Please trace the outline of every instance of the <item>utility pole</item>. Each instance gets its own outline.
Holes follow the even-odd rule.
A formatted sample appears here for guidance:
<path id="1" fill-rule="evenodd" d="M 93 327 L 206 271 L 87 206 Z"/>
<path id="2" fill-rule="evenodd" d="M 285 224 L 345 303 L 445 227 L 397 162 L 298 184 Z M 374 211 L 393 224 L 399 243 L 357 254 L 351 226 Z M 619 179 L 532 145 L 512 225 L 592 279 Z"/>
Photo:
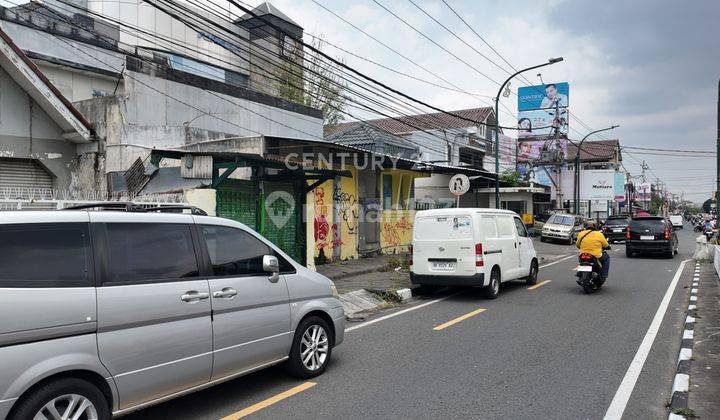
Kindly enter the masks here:
<path id="1" fill-rule="evenodd" d="M 716 210 L 716 215 L 718 220 L 720 220 L 720 80 L 718 83 L 718 113 L 717 117 L 718 121 L 717 133 L 716 150 Z"/>
<path id="2" fill-rule="evenodd" d="M 500 209 L 500 197 L 499 186 L 500 182 L 499 155 L 499 99 L 503 90 L 509 81 L 520 73 L 534 69 L 554 64 L 563 61 L 562 57 L 548 59 L 548 62 L 520 70 L 516 72 L 506 79 L 501 86 L 495 99 L 495 173 L 496 177 L 495 186 L 495 208 Z"/>
<path id="3" fill-rule="evenodd" d="M 579 214 L 580 206 L 580 177 L 581 155 L 582 146 L 586 139 L 592 135 L 596 133 L 615 129 L 620 125 L 614 125 L 609 127 L 593 131 L 587 134 L 578 144 L 575 159 L 575 195 L 574 199 L 575 203 L 575 214 Z"/>

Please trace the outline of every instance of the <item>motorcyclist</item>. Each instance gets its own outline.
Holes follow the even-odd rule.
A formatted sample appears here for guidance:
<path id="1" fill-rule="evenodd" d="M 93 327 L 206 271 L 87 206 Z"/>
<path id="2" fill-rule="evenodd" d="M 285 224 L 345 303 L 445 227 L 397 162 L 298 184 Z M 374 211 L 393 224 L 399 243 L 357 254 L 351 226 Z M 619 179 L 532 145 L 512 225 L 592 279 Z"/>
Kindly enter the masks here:
<path id="1" fill-rule="evenodd" d="M 607 280 L 609 274 L 610 264 L 610 257 L 603 249 L 609 249 L 610 247 L 603 233 L 599 231 L 595 220 L 589 219 L 591 220 L 586 221 L 584 227 L 585 229 L 578 234 L 576 242 L 576 246 L 579 250 L 579 254 L 586 253 L 592 255 L 601 262 L 601 272 L 603 279 Z"/>

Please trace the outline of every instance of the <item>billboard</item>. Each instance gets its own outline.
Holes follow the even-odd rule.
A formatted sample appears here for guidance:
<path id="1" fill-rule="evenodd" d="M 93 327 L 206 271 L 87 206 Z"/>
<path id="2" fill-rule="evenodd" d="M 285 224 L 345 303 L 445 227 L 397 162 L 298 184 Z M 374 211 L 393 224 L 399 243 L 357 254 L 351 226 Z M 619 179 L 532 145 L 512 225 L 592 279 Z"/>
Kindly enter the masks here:
<path id="1" fill-rule="evenodd" d="M 548 186 L 553 185 L 549 174 L 554 173 L 557 162 L 565 160 L 567 156 L 567 147 L 568 141 L 565 139 L 526 139 L 519 139 L 517 143 L 517 170 L 522 181 L 529 182 L 533 182 Z"/>
<path id="2" fill-rule="evenodd" d="M 623 172 L 616 172 L 615 175 L 614 190 L 615 188 L 615 201 L 620 202 L 624 202 L 626 198 L 625 195 L 625 186 L 626 174 Z"/>
<path id="3" fill-rule="evenodd" d="M 553 83 L 541 85 L 521 87 L 518 90 L 518 111 L 525 111 L 560 107 L 564 108 L 569 106 L 569 85 L 566 81 L 561 83 Z"/>
<path id="4" fill-rule="evenodd" d="M 636 201 L 644 201 L 648 202 L 651 201 L 652 194 L 652 190 L 651 183 L 639 183 L 635 185 L 635 191 Z"/>
<path id="5" fill-rule="evenodd" d="M 611 169 L 609 170 L 582 170 L 580 173 L 580 200 L 602 200 L 611 201 L 615 199 L 615 171 Z"/>
<path id="6" fill-rule="evenodd" d="M 518 139 L 536 136 L 554 136 L 559 133 L 564 135 L 568 134 L 569 113 L 567 108 L 560 108 L 559 110 L 553 109 L 520 111 L 518 114 Z"/>

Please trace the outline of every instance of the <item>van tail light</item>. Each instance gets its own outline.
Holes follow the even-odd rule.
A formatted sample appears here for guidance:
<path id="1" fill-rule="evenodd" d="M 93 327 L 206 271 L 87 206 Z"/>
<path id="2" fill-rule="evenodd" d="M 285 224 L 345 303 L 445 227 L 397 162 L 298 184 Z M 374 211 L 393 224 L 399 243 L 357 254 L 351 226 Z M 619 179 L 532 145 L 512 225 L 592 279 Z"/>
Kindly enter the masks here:
<path id="1" fill-rule="evenodd" d="M 413 265 L 413 246 L 411 243 L 408 247 L 408 265 L 411 266 Z"/>
<path id="2" fill-rule="evenodd" d="M 630 228 L 629 225 L 626 229 L 626 240 L 630 240 L 631 239 L 630 232 Z"/>
<path id="3" fill-rule="evenodd" d="M 483 267 L 484 265 L 482 244 L 479 243 L 475 245 L 475 266 L 478 267 Z"/>
<path id="4" fill-rule="evenodd" d="M 669 240 L 670 238 L 670 231 L 668 227 L 665 227 L 664 232 L 664 240 Z"/>

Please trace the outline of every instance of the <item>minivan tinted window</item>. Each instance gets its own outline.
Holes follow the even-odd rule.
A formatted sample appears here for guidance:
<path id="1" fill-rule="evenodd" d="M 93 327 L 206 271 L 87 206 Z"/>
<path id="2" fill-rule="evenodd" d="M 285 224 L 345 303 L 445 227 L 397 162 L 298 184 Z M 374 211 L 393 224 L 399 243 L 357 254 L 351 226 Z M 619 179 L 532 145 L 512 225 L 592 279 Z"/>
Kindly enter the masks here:
<path id="1" fill-rule="evenodd" d="M 83 223 L 59 223 L 55 224 L 38 224 L 0 225 L 0 287 L 34 288 L 45 287 L 75 287 L 92 286 L 90 274 L 90 245 L 88 225 Z"/>
<path id="2" fill-rule="evenodd" d="M 275 255 L 279 261 L 280 272 L 286 273 L 295 271 L 294 267 L 285 259 L 263 242 L 248 232 L 235 228 L 219 226 L 207 226 L 201 226 L 201 235 L 207 247 L 214 276 L 236 276 L 265 275 L 262 265 L 264 255 Z"/>
<path id="3" fill-rule="evenodd" d="M 113 283 L 157 281 L 196 277 L 198 276 L 198 265 L 194 249 L 189 225 L 183 224 L 151 223 L 110 223 L 106 225 L 108 248 L 107 256 L 108 260 L 108 282 Z"/>

